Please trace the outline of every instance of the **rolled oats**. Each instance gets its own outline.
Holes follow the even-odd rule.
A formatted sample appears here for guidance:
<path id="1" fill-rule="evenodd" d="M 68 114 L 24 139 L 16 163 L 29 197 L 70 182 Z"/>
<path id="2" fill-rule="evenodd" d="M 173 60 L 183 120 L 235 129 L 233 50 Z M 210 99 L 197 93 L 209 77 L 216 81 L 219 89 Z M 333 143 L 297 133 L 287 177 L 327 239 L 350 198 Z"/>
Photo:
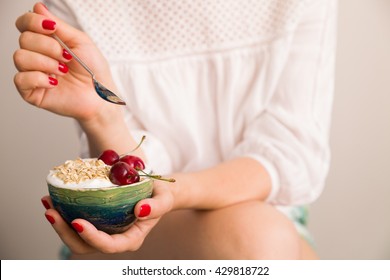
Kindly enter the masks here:
<path id="1" fill-rule="evenodd" d="M 54 175 L 60 179 L 65 183 L 79 183 L 86 180 L 93 179 L 104 179 L 109 180 L 108 176 L 110 170 L 110 166 L 106 165 L 103 161 L 96 159 L 83 159 L 79 158 L 75 160 L 67 160 L 64 164 L 54 167 Z"/>

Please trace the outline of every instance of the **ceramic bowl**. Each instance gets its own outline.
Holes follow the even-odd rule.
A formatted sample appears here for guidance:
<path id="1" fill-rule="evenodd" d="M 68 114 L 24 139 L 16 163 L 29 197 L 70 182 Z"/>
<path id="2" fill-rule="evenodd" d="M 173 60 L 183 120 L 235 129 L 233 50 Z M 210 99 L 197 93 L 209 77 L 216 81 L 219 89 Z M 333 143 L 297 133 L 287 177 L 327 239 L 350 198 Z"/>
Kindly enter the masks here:
<path id="1" fill-rule="evenodd" d="M 153 186 L 152 179 L 146 178 L 137 183 L 129 185 L 98 188 L 62 188 L 48 184 L 49 193 L 51 197 L 54 207 L 69 224 L 76 218 L 81 218 L 90 222 L 98 229 L 110 234 L 120 233 L 127 230 L 135 220 L 134 209 L 137 202 L 145 198 L 151 197 Z"/>

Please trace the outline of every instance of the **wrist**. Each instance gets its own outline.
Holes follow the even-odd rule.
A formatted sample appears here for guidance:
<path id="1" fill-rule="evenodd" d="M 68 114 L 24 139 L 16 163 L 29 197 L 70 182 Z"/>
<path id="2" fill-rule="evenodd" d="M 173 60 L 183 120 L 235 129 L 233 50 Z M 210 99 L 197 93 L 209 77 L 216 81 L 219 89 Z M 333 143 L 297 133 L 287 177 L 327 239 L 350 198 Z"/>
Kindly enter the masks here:
<path id="1" fill-rule="evenodd" d="M 94 133 L 102 129 L 108 128 L 119 121 L 124 120 L 123 112 L 121 110 L 121 106 L 116 105 L 108 102 L 97 96 L 97 92 L 95 91 L 94 87 L 90 88 L 92 92 L 91 94 L 97 99 L 99 104 L 88 114 L 80 118 L 75 118 L 86 133 Z M 112 80 L 108 80 L 106 84 L 111 89 L 115 92 L 119 92 L 116 87 Z"/>
<path id="2" fill-rule="evenodd" d="M 169 185 L 173 198 L 174 201 L 173 204 L 173 210 L 194 208 L 194 198 L 192 193 L 191 195 L 191 186 L 189 183 L 189 177 L 188 179 L 189 174 L 180 173 L 176 173 L 169 176 L 175 179 L 175 183 L 164 183 Z"/>
<path id="3" fill-rule="evenodd" d="M 78 122 L 83 130 L 88 134 L 93 134 L 109 128 L 113 124 L 120 122 L 123 118 L 122 114 L 119 110 L 119 108 L 114 108 L 115 105 L 107 103 L 99 108 L 98 112 L 92 116 L 88 118 L 82 119 L 77 119 Z"/>
<path id="4" fill-rule="evenodd" d="M 113 149 L 119 154 L 123 154 L 128 152 L 134 148 L 137 144 L 133 139 L 127 126 L 124 119 L 123 113 L 118 105 L 107 103 L 102 106 L 98 113 L 91 118 L 78 121 L 81 127 L 86 134 L 88 141 L 90 153 L 92 157 L 96 157 L 104 150 L 109 149 Z M 143 157 L 142 149 L 139 149 L 133 153 L 138 156 Z"/>

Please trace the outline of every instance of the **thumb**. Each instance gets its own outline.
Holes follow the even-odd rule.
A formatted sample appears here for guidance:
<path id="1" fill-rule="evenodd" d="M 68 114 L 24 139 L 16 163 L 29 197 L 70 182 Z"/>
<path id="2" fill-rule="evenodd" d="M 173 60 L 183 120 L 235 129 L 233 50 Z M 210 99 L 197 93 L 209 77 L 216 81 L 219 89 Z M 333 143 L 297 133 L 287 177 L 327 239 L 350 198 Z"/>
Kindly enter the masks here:
<path id="1" fill-rule="evenodd" d="M 151 198 L 144 199 L 138 202 L 135 207 L 134 211 L 138 219 L 142 220 L 147 219 L 154 219 L 160 217 L 171 210 L 173 205 L 173 196 L 170 188 L 162 184 L 155 184 L 153 192 L 153 197 Z"/>
<path id="2" fill-rule="evenodd" d="M 55 30 L 54 32 L 65 42 L 70 46 L 74 46 L 76 43 L 78 44 L 86 42 L 88 39 L 86 35 L 83 32 L 67 23 L 50 12 L 44 4 L 39 2 L 34 5 L 33 9 L 34 13 L 40 14 L 49 18 L 56 22 Z"/>

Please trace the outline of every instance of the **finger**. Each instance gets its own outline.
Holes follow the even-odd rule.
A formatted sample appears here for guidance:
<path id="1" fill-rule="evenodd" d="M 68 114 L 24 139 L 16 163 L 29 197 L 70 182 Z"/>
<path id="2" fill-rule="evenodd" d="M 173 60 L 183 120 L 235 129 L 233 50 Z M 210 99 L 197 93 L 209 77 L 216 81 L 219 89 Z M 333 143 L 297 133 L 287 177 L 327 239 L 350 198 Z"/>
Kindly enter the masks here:
<path id="1" fill-rule="evenodd" d="M 29 103 L 39 107 L 44 97 L 45 93 L 47 89 L 54 88 L 58 84 L 58 80 L 54 77 L 48 76 L 47 74 L 37 71 L 32 71 L 28 72 L 19 72 L 15 74 L 14 81 L 15 85 L 22 98 Z"/>
<path id="2" fill-rule="evenodd" d="M 23 49 L 19 49 L 15 51 L 13 58 L 15 66 L 18 70 L 22 72 L 31 71 L 38 71 L 46 73 L 50 73 L 58 75 L 63 75 L 67 73 L 69 69 L 67 65 L 54 59 L 44 55 L 38 53 Z"/>
<path id="3" fill-rule="evenodd" d="M 45 208 L 47 210 L 53 208 L 54 208 L 50 196 L 46 195 L 47 196 L 43 196 L 41 199 L 41 202 Z"/>
<path id="4" fill-rule="evenodd" d="M 136 221 L 127 231 L 122 234 L 118 234 L 112 235 L 112 237 L 116 245 L 120 248 L 124 247 L 128 251 L 135 251 L 139 249 L 147 236 L 157 223 L 159 220 L 159 218 L 155 219 L 151 219 L 142 221 Z"/>
<path id="5" fill-rule="evenodd" d="M 84 220 L 80 219 L 77 219 L 72 222 L 72 226 L 75 228 L 79 235 L 87 244 L 103 253 L 121 253 L 127 251 L 134 251 L 139 249 L 147 235 L 150 231 L 155 225 L 158 221 L 158 219 L 154 219 L 145 221 L 136 222 L 125 232 L 121 234 L 116 234 L 110 235 L 102 231 L 97 230 L 92 224 Z"/>
<path id="6" fill-rule="evenodd" d="M 69 248 L 73 252 L 79 254 L 93 253 L 96 250 L 84 242 L 82 238 L 76 233 L 74 229 L 69 226 L 56 210 L 52 209 L 48 209 L 45 213 L 46 218 L 50 223 L 61 239 Z"/>
<path id="7" fill-rule="evenodd" d="M 169 188 L 161 184 L 156 183 L 153 190 L 153 194 L 152 198 L 143 199 L 136 204 L 134 212 L 135 212 L 137 217 L 142 220 L 147 219 L 152 219 L 160 217 L 172 209 L 173 201 L 173 196 Z"/>
<path id="8" fill-rule="evenodd" d="M 60 61 L 64 61 L 68 62 L 73 57 L 65 51 L 56 41 L 55 39 L 48 36 L 36 33 L 29 31 L 25 31 L 20 35 L 19 40 L 19 44 L 22 49 L 28 50 L 32 52 L 39 53 L 52 58 Z"/>
<path id="9" fill-rule="evenodd" d="M 30 72 L 19 72 L 15 75 L 14 80 L 15 85 L 22 98 L 27 102 L 39 108 L 41 108 L 45 98 L 46 94 L 50 94 L 50 89 L 56 87 L 59 81 L 54 77 L 49 76 L 41 72 L 37 71 L 32 71 Z"/>
<path id="10" fill-rule="evenodd" d="M 43 16 L 52 20 L 56 22 L 55 32 L 61 39 L 71 47 L 72 47 L 72 43 L 84 43 L 84 40 L 88 40 L 86 36 L 79 36 L 83 34 L 80 30 L 79 30 L 70 25 L 53 14 L 41 3 L 38 3 L 34 5 L 33 11 L 37 14 Z"/>
<path id="11" fill-rule="evenodd" d="M 17 18 L 15 24 L 17 28 L 20 32 L 31 31 L 35 33 L 46 34 L 44 35 L 49 35 L 55 32 L 57 27 L 57 22 L 54 20 L 44 15 L 37 14 L 37 13 L 28 12 Z"/>
<path id="12" fill-rule="evenodd" d="M 76 219 L 72 222 L 72 226 L 79 235 L 80 238 L 84 240 L 86 244 L 97 249 L 99 251 L 105 253 L 111 253 L 124 252 L 119 250 L 118 245 L 113 245 L 113 238 L 108 234 L 102 231 L 98 230 L 90 223 L 82 219 Z M 122 250 L 126 250 L 123 247 Z"/>
<path id="13" fill-rule="evenodd" d="M 18 18 L 15 23 L 17 29 L 21 32 L 29 31 L 40 34 L 49 35 L 56 33 L 64 42 L 71 43 L 75 43 L 76 38 L 78 43 L 83 43 L 89 39 L 85 36 L 80 36 L 82 32 L 68 24 L 48 11 L 42 3 L 38 3 L 34 5 L 33 12 L 29 12 L 24 14 Z"/>

